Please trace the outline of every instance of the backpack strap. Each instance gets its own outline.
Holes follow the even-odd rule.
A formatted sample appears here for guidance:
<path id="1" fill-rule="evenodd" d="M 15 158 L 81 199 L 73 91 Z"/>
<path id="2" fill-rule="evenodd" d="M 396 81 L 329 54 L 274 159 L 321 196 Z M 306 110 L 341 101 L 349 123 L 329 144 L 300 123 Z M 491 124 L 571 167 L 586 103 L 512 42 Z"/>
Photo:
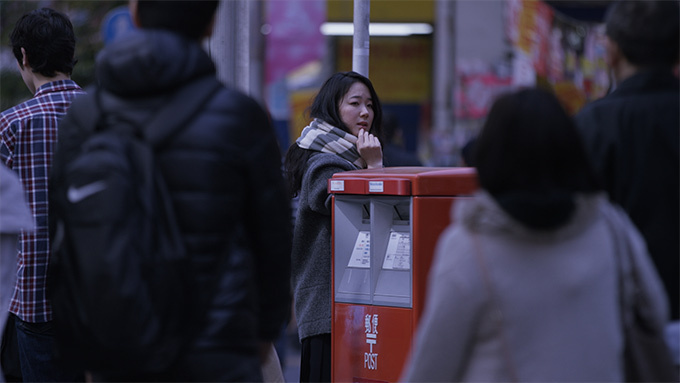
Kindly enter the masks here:
<path id="1" fill-rule="evenodd" d="M 144 133 L 147 140 L 156 149 L 163 146 L 186 126 L 188 122 L 192 120 L 209 100 L 216 91 L 222 88 L 222 84 L 211 74 L 193 81 L 177 90 L 167 103 L 157 111 L 149 124 L 144 129 Z"/>

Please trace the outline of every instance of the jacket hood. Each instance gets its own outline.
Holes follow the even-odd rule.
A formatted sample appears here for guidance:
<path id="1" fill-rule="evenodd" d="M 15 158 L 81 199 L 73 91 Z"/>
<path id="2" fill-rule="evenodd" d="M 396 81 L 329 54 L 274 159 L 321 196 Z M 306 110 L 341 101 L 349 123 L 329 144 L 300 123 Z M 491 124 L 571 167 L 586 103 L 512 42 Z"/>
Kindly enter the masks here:
<path id="1" fill-rule="evenodd" d="M 591 194 L 579 194 L 574 197 L 575 210 L 568 220 L 561 226 L 548 230 L 538 230 L 530 228 L 518 221 L 508 214 L 488 192 L 480 190 L 470 199 L 464 199 L 454 204 L 452 210 L 452 218 L 454 222 L 458 222 L 471 231 L 492 234 L 503 234 L 522 238 L 538 240 L 542 238 L 552 240 L 571 237 L 583 231 L 597 220 L 599 205 L 606 202 L 606 197 L 603 193 Z"/>
<path id="2" fill-rule="evenodd" d="M 97 78 L 100 86 L 110 92 L 119 96 L 136 97 L 148 96 L 163 93 L 173 89 L 190 80 L 215 72 L 215 66 L 210 58 L 198 42 L 168 31 L 160 30 L 140 30 L 132 33 L 127 37 L 104 48 L 97 57 L 96 70 Z"/>

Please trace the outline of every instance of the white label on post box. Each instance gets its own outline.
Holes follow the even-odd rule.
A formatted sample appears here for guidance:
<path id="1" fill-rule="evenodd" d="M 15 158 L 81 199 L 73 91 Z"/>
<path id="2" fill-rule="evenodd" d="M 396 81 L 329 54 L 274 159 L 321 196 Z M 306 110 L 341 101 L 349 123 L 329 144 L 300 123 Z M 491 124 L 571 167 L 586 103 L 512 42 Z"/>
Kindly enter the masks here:
<path id="1" fill-rule="evenodd" d="M 355 243 L 349 263 L 347 267 L 364 268 L 370 268 L 370 231 L 360 231 Z"/>
<path id="2" fill-rule="evenodd" d="M 383 265 L 383 269 L 392 270 L 410 270 L 410 255 L 411 251 L 410 238 L 410 233 L 398 232 L 391 231 L 386 253 Z"/>
<path id="3" fill-rule="evenodd" d="M 344 191 L 344 180 L 332 180 L 330 181 L 331 191 Z"/>
<path id="4" fill-rule="evenodd" d="M 384 186 L 383 181 L 369 181 L 369 192 L 377 192 L 382 193 L 384 190 Z"/>

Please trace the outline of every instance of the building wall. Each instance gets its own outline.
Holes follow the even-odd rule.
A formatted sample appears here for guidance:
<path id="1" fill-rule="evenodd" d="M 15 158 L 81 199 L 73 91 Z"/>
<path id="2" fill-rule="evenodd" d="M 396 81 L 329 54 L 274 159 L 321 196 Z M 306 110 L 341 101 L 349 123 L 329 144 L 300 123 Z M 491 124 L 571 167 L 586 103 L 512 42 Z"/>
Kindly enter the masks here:
<path id="1" fill-rule="evenodd" d="M 503 0 L 476 1 L 472 0 L 461 0 L 456 2 L 455 14 L 456 32 L 456 59 L 477 59 L 487 62 L 498 62 L 510 48 L 505 40 L 503 13 Z"/>

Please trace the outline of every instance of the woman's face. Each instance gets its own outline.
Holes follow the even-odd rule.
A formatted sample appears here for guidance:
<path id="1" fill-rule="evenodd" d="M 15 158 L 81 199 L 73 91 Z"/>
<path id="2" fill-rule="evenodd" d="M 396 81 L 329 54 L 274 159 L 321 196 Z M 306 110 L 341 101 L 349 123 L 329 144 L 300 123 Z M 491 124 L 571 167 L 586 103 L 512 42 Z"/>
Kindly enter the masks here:
<path id="1" fill-rule="evenodd" d="M 355 82 L 344 96 L 340 102 L 339 109 L 341 120 L 349 129 L 353 135 L 358 136 L 361 129 L 368 131 L 372 125 L 374 116 L 373 105 L 373 101 L 371 95 L 367 86 L 360 82 Z"/>

